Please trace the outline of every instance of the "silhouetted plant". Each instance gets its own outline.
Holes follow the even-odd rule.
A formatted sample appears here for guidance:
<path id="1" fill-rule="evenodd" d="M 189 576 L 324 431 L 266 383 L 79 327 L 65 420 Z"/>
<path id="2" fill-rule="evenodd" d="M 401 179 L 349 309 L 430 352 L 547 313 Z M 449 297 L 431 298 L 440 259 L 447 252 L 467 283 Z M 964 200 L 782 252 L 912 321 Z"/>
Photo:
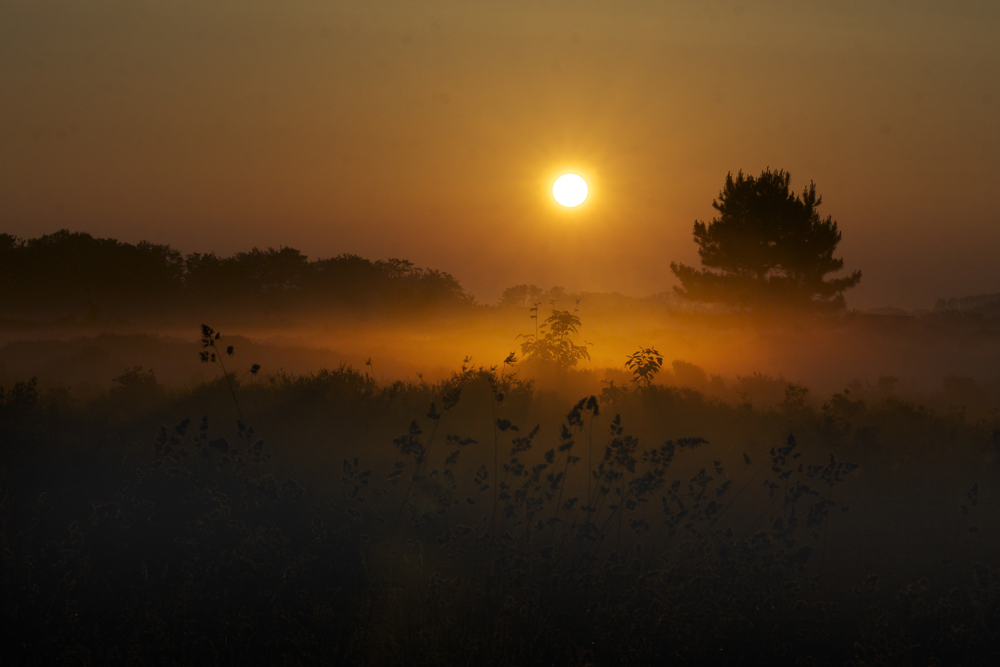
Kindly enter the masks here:
<path id="1" fill-rule="evenodd" d="M 574 343 L 571 337 L 579 333 L 581 322 L 577 314 L 578 310 L 568 311 L 552 309 L 550 316 L 538 326 L 536 323 L 536 332 L 525 336 L 520 348 L 525 362 L 534 364 L 540 367 L 564 371 L 575 367 L 581 359 L 591 359 L 586 346 Z M 537 304 L 532 310 L 537 324 Z"/>
<path id="2" fill-rule="evenodd" d="M 653 348 L 641 348 L 628 357 L 626 367 L 631 370 L 634 376 L 633 380 L 636 384 L 648 387 L 651 385 L 655 377 L 661 369 L 663 362 L 663 358 L 661 354 Z"/>
<path id="3" fill-rule="evenodd" d="M 602 390 L 599 399 L 602 404 L 609 405 L 614 405 L 621 402 L 628 394 L 628 386 L 615 385 L 613 378 L 610 380 L 601 380 L 602 384 L 606 385 Z"/>
<path id="4" fill-rule="evenodd" d="M 201 331 L 201 342 L 203 349 L 199 356 L 202 363 L 211 363 L 216 365 L 221 369 L 239 416 L 239 422 L 243 429 L 244 418 L 236 392 L 235 382 L 240 379 L 235 372 L 226 367 L 221 347 L 216 344 L 221 338 L 221 334 L 203 323 Z M 254 364 L 244 373 L 243 377 L 248 375 L 256 376 L 260 369 L 260 364 Z M 235 353 L 235 346 L 229 345 L 225 349 L 225 357 L 232 357 Z"/>

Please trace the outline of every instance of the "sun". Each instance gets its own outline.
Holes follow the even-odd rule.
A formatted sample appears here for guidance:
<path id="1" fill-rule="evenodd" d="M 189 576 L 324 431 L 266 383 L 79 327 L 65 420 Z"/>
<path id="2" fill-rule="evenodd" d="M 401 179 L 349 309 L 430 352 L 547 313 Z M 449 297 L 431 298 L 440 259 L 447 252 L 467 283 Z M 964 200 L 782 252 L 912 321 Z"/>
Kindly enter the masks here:
<path id="1" fill-rule="evenodd" d="M 586 182 L 581 176 L 571 173 L 567 173 L 559 177 L 553 185 L 552 192 L 555 199 L 559 204 L 565 207 L 575 207 L 580 205 L 587 199 L 589 190 Z"/>

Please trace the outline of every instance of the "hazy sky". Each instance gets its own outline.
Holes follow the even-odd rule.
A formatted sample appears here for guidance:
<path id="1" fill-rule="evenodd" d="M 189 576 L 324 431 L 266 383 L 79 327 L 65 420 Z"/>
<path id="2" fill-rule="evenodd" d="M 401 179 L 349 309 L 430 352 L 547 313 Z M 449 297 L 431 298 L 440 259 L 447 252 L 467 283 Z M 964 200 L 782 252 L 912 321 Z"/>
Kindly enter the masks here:
<path id="1" fill-rule="evenodd" d="M 0 4 L 0 231 L 30 237 L 64 228 L 125 240 L 167 242 L 186 252 L 290 245 L 315 258 L 353 252 L 373 259 L 399 257 L 453 273 L 482 301 L 494 301 L 505 286 L 522 283 L 643 295 L 671 289 L 670 260 L 698 263 L 691 223 L 710 216 L 727 171 L 785 168 L 799 191 L 813 179 L 845 237 L 839 249 L 848 270 L 863 269 L 862 285 L 847 294 L 850 306 L 931 306 L 935 298 L 1000 290 L 1000 1 L 831 2 L 594 1 L 372 0 L 3 0 Z M 548 189 L 561 171 L 578 171 L 590 181 L 592 198 L 581 210 L 558 209 Z"/>

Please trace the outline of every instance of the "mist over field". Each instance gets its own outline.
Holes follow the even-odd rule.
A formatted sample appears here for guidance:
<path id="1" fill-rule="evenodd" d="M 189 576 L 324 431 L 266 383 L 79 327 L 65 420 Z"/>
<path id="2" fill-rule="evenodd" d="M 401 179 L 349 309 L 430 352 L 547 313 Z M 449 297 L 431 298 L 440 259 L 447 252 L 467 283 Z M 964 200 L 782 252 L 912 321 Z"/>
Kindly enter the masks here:
<path id="1" fill-rule="evenodd" d="M 927 658 L 989 664 L 996 643 L 997 468 L 1000 456 L 997 296 L 941 299 L 933 309 L 815 312 L 794 308 L 738 308 L 694 302 L 668 292 L 642 298 L 513 285 L 497 303 L 479 304 L 454 277 L 398 260 L 370 261 L 354 256 L 311 262 L 290 248 L 185 261 L 173 249 L 63 233 L 42 240 L 10 240 L 0 336 L 0 414 L 6 607 L 21 640 L 7 651 L 21 663 L 44 662 L 83 652 L 86 662 L 146 662 L 163 653 L 183 662 L 214 654 L 216 663 L 333 662 L 356 664 L 533 664 L 554 661 L 651 664 L 670 654 L 700 664 L 719 661 L 719 650 L 753 663 L 811 656 L 820 664 Z M 150 254 L 176 268 L 157 278 Z M 145 274 L 122 259 L 145 253 Z M 199 266 L 212 267 L 211 282 L 198 280 Z M 60 250 L 62 272 L 45 254 Z"/>
<path id="2" fill-rule="evenodd" d="M 641 345 L 653 345 L 668 358 L 659 382 L 692 388 L 734 399 L 743 379 L 756 375 L 771 377 L 775 390 L 763 400 L 770 404 L 780 402 L 785 381 L 811 388 L 810 400 L 819 405 L 831 394 L 854 384 L 877 386 L 880 378 L 893 377 L 896 394 L 926 401 L 948 400 L 979 412 L 994 403 L 998 385 L 996 325 L 976 318 L 856 314 L 839 320 L 777 319 L 756 323 L 750 318 L 671 311 L 661 300 L 611 297 L 614 307 L 587 309 L 588 301 L 600 303 L 603 295 L 582 296 L 579 306 L 570 298 L 562 303 L 578 309 L 591 357 L 560 382 L 593 394 L 608 379 L 624 385 L 631 379 L 624 360 Z M 306 373 L 347 364 L 385 382 L 423 378 L 431 382 L 445 378 L 469 356 L 476 365 L 495 366 L 511 351 L 518 351 L 522 335 L 533 331 L 534 323 L 527 309 L 485 307 L 396 321 L 352 315 L 311 320 L 307 316 L 286 326 L 257 322 L 216 322 L 240 343 L 242 359 L 262 364 L 266 372 Z M 62 385 L 82 392 L 106 387 L 123 369 L 139 365 L 154 370 L 160 382 L 176 387 L 208 379 L 212 374 L 197 362 L 198 319 L 180 323 L 40 326 L 37 330 L 7 329 L 0 353 L 0 379 L 7 383 L 37 375 L 44 386 Z M 947 399 L 937 397 L 963 381 L 972 393 Z M 547 385 L 552 378 L 535 378 Z"/>
<path id="3" fill-rule="evenodd" d="M 543 289 L 530 285 L 512 286 L 498 303 L 479 303 L 456 282 L 457 293 L 400 304 L 411 295 L 368 294 L 361 285 L 350 288 L 353 303 L 330 297 L 253 297 L 252 287 L 235 303 L 223 290 L 176 299 L 152 309 L 140 298 L 141 306 L 98 302 L 88 297 L 25 312 L 11 309 L 0 330 L 0 381 L 7 384 L 38 375 L 43 387 L 59 386 L 84 393 L 105 389 L 123 369 L 143 365 L 167 386 L 180 387 L 212 377 L 195 355 L 200 324 L 210 322 L 240 342 L 241 359 L 262 364 L 265 373 L 307 373 L 346 364 L 384 382 L 446 379 L 468 357 L 473 365 L 495 366 L 533 334 L 537 323 L 556 310 L 575 311 L 581 320 L 580 339 L 590 353 L 569 372 L 553 378 L 543 369 L 534 369 L 537 382 L 573 388 L 580 393 L 599 392 L 603 382 L 629 383 L 626 358 L 640 347 L 656 347 L 667 360 L 657 381 L 666 385 L 688 387 L 733 401 L 753 376 L 771 391 L 754 398 L 770 406 L 781 400 L 785 383 L 811 388 L 810 402 L 819 408 L 829 395 L 853 385 L 877 387 L 881 378 L 892 378 L 893 392 L 907 398 L 972 409 L 981 417 L 998 399 L 998 340 L 997 295 L 938 301 L 937 307 L 914 311 L 890 307 L 821 317 L 792 312 L 737 313 L 685 301 L 669 292 L 639 298 L 613 293 L 571 294 L 558 287 Z"/>

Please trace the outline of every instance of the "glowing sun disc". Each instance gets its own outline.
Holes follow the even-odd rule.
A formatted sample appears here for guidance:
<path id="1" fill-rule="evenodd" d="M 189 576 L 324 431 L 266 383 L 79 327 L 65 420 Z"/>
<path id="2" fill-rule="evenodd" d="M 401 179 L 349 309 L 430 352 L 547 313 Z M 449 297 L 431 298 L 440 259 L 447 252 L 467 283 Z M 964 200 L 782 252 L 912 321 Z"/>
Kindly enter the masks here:
<path id="1" fill-rule="evenodd" d="M 568 173 L 559 177 L 555 182 L 553 186 L 552 192 L 555 199 L 559 204 L 565 207 L 575 207 L 580 205 L 587 199 L 588 193 L 588 187 L 586 181 L 580 176 L 576 174 Z"/>

